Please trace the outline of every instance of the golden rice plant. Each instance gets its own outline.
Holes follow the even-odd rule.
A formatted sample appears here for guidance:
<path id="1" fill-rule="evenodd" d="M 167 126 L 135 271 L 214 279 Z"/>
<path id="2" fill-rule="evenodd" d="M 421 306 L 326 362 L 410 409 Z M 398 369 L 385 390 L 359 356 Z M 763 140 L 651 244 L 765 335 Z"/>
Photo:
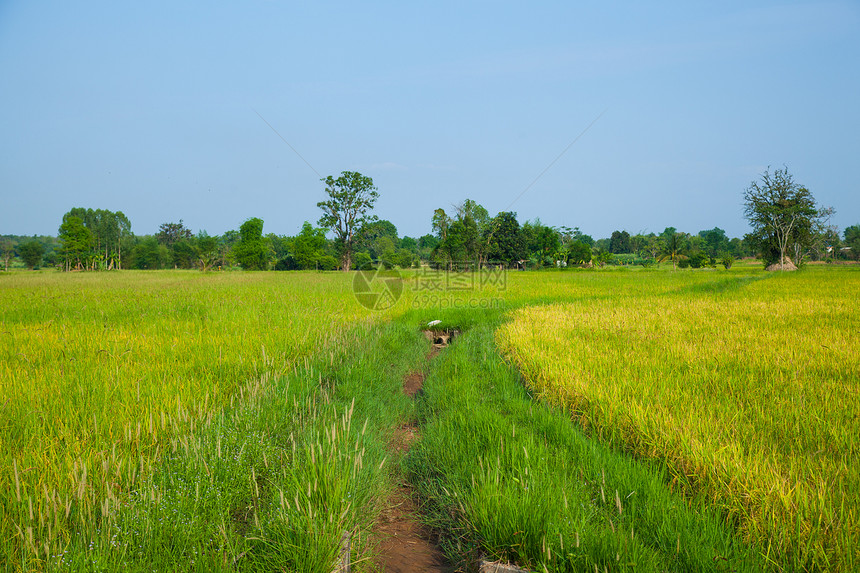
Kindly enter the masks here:
<path id="1" fill-rule="evenodd" d="M 776 565 L 790 569 L 851 570 L 860 563 L 860 474 L 857 470 L 860 438 L 860 307 L 860 273 L 827 269 L 814 269 L 794 275 L 762 278 L 714 274 L 712 279 L 678 280 L 677 289 L 651 288 L 641 280 L 637 291 L 615 289 L 611 297 L 522 308 L 497 332 L 498 343 L 524 374 L 530 386 L 544 399 L 567 408 L 593 436 L 668 465 L 676 487 L 722 508 L 727 518 Z"/>

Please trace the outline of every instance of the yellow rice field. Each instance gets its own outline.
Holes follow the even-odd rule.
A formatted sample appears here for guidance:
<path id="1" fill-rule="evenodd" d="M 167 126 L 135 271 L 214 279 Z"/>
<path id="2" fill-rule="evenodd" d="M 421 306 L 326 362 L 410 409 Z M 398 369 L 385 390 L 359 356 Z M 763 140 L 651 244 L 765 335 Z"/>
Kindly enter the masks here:
<path id="1" fill-rule="evenodd" d="M 723 508 L 747 540 L 758 545 L 773 561 L 806 569 L 844 570 L 860 561 L 860 459 L 860 272 L 813 269 L 793 275 L 777 276 L 726 274 L 724 279 L 701 284 L 679 281 L 677 289 L 653 288 L 640 281 L 638 290 L 616 291 L 606 298 L 522 308 L 497 333 L 498 343 L 523 372 L 531 388 L 544 399 L 567 408 L 597 438 L 610 441 L 638 455 L 668 464 L 678 488 Z"/>

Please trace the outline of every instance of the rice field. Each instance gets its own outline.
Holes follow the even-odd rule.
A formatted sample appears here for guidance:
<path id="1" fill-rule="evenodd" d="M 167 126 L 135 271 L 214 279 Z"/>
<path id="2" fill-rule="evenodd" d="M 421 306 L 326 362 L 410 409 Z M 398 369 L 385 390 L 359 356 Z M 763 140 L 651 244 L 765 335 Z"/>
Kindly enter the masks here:
<path id="1" fill-rule="evenodd" d="M 729 521 L 779 569 L 849 571 L 860 566 L 860 478 L 858 452 L 860 436 L 860 272 L 816 269 L 792 275 L 728 274 L 702 282 L 678 280 L 676 286 L 641 284 L 635 291 L 618 291 L 604 298 L 520 308 L 497 333 L 498 344 L 523 373 L 529 387 L 542 399 L 567 410 L 594 439 L 668 466 L 673 479 L 670 486 L 719 508 Z"/>
<path id="2" fill-rule="evenodd" d="M 352 276 L 339 273 L 208 273 L 172 271 L 97 273 L 11 273 L 0 276 L 0 563 L 3 570 L 331 571 L 344 530 L 352 534 L 353 571 L 373 571 L 373 525 L 392 483 L 410 478 L 451 559 L 463 566 L 477 554 L 518 562 L 535 570 L 738 571 L 853 571 L 860 566 L 860 477 L 858 460 L 860 359 L 860 273 L 852 269 L 815 268 L 782 276 L 740 266 L 730 271 L 627 270 L 508 273 L 486 281 L 419 271 L 403 278 L 404 297 L 391 309 L 373 312 L 358 304 L 351 291 Z M 418 329 L 433 319 L 464 334 L 431 365 L 424 392 L 415 404 L 402 395 L 402 379 L 422 364 L 428 343 Z M 387 444 L 395 428 L 411 419 L 424 436 L 399 467 L 391 466 Z"/>
<path id="3" fill-rule="evenodd" d="M 261 379 L 273 379 L 308 364 L 310 360 L 331 357 L 348 332 L 388 318 L 385 313 L 367 314 L 353 300 L 347 276 L 306 273 L 203 274 L 195 272 L 124 272 L 120 274 L 17 274 L 0 281 L 3 344 L 0 348 L 0 488 L 4 510 L 0 527 L 4 544 L 0 556 L 40 569 L 70 543 L 73 535 L 90 529 L 93 515 L 110 515 L 112 506 L 125 503 L 125 494 L 147 476 L 181 436 L 192 436 L 221 415 L 225 407 L 240 403 Z"/>

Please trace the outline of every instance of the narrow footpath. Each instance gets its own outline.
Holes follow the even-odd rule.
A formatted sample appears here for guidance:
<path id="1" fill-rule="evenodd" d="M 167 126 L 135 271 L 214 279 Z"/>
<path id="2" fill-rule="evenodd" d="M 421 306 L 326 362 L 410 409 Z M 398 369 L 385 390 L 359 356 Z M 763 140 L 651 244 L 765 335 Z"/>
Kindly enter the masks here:
<path id="1" fill-rule="evenodd" d="M 421 523 L 420 509 L 416 503 L 413 489 L 401 475 L 401 481 L 388 500 L 388 506 L 383 512 L 375 534 L 380 540 L 378 568 L 387 573 L 452 573 L 457 570 L 447 560 L 437 544 L 431 531 Z M 419 436 L 417 427 L 413 425 L 405 425 L 397 429 L 389 447 L 394 459 L 402 459 L 408 452 L 411 445 Z M 403 391 L 413 399 L 420 393 L 425 377 L 422 371 L 415 371 L 404 378 Z M 443 341 L 433 340 L 434 346 L 425 359 L 431 361 L 448 342 L 446 337 Z"/>

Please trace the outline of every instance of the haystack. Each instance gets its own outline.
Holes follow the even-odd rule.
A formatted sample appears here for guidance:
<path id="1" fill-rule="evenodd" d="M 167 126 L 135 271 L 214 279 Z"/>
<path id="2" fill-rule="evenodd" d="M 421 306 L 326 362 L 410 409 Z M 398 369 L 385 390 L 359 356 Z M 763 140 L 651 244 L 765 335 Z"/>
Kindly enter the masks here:
<path id="1" fill-rule="evenodd" d="M 790 258 L 786 256 L 783 260 L 783 267 L 780 266 L 779 262 L 774 263 L 765 268 L 768 271 L 778 271 L 782 270 L 789 271 L 796 271 L 797 269 L 796 265 L 792 262 Z"/>

